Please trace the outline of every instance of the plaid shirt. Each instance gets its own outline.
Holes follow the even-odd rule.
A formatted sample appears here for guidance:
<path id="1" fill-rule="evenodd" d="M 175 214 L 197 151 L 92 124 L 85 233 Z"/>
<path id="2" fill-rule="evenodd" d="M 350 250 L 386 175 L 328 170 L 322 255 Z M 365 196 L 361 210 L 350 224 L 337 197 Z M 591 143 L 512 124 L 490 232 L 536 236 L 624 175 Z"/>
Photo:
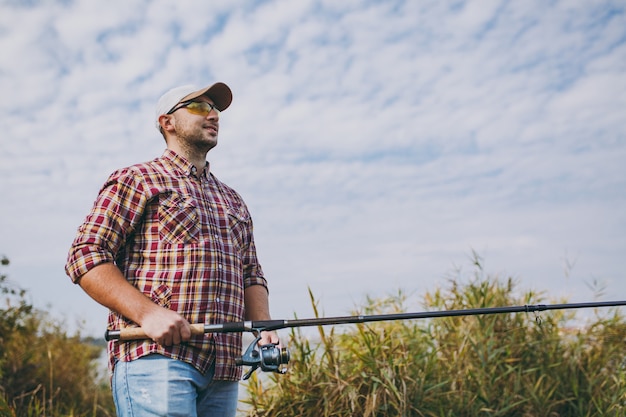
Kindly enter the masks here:
<path id="1" fill-rule="evenodd" d="M 68 256 L 66 271 L 75 283 L 89 270 L 102 263 L 114 262 L 131 283 L 155 302 L 182 315 L 191 323 L 218 323 L 244 320 L 244 288 L 253 285 L 268 286 L 257 259 L 250 215 L 245 204 L 239 195 L 208 172 L 208 163 L 203 175 L 195 176 L 195 166 L 169 149 L 160 158 L 116 171 L 109 178 L 101 190 L 90 213 L 79 229 Z M 128 361 L 154 353 L 188 362 L 204 373 L 216 361 L 215 380 L 237 380 L 241 378 L 241 369 L 233 362 L 242 352 L 242 337 L 239 332 L 193 336 L 191 341 L 177 346 L 163 347 L 149 340 L 124 342 L 110 341 L 108 347 L 111 371 L 116 360 Z M 108 320 L 108 329 L 114 329 L 137 325 L 111 310 Z"/>

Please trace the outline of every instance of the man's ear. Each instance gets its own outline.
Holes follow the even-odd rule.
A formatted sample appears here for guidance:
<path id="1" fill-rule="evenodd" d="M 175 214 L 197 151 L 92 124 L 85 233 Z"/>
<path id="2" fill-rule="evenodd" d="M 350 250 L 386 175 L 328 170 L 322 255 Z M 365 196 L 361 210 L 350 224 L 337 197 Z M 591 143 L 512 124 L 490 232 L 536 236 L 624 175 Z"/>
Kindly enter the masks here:
<path id="1" fill-rule="evenodd" d="M 174 125 L 173 118 L 171 115 L 167 115 L 163 114 L 165 115 L 160 115 L 158 119 L 158 122 L 161 128 L 162 132 L 170 132 L 174 130 Z"/>

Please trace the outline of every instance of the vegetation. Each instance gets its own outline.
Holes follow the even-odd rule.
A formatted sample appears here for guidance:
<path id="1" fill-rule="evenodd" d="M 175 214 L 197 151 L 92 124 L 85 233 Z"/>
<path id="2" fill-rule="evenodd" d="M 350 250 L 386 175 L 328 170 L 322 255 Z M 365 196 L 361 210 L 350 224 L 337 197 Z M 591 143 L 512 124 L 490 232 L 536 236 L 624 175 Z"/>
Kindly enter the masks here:
<path id="1" fill-rule="evenodd" d="M 29 416 L 115 416 L 108 383 L 99 373 L 97 361 L 103 350 L 103 346 L 95 345 L 92 340 L 82 340 L 79 334 L 69 336 L 62 330 L 60 325 L 48 320 L 45 313 L 36 309 L 26 301 L 26 291 L 18 288 L 10 283 L 5 274 L 0 274 L 0 291 L 3 303 L 0 307 L 0 416 L 10 416 L 14 417 Z M 1 264 L 5 267 L 9 262 L 6 257 L 2 257 Z"/>
<path id="2" fill-rule="evenodd" d="M 618 310 L 596 311 L 593 319 L 583 328 L 571 327 L 575 315 L 570 311 L 561 310 L 555 312 L 535 314 L 504 314 L 442 318 L 418 321 L 393 321 L 351 326 L 344 333 L 318 328 L 319 340 L 312 342 L 298 330 L 292 331 L 289 345 L 291 353 L 290 370 L 286 375 L 254 375 L 247 386 L 248 394 L 249 416 L 491 416 L 568 416 L 626 416 L 626 323 Z M 540 294 L 529 292 L 515 297 L 515 281 L 484 276 L 480 263 L 476 261 L 476 269 L 466 286 L 453 279 L 445 290 L 438 289 L 425 295 L 423 302 L 425 309 L 438 310 L 476 308 L 545 303 Z M 364 310 L 353 314 L 381 314 L 405 312 L 406 296 L 400 294 L 380 300 L 369 300 Z M 317 305 L 311 293 L 311 299 L 317 316 Z"/>
<path id="3" fill-rule="evenodd" d="M 289 416 L 408 416 L 431 417 L 510 416 L 533 417 L 626 416 L 626 321 L 618 309 L 597 310 L 583 325 L 572 311 L 565 310 L 528 314 L 503 314 L 383 322 L 336 327 L 319 327 L 313 339 L 298 328 L 291 331 L 289 346 L 291 355 L 290 370 L 286 375 L 254 373 L 247 385 L 246 412 L 250 417 Z M 100 375 L 98 362 L 104 347 L 77 335 L 69 335 L 26 301 L 26 293 L 0 273 L 0 416 L 19 417 L 43 416 L 102 417 L 115 415 L 107 379 Z M 517 294 L 515 280 L 486 276 L 479 261 L 467 283 L 452 278 L 446 288 L 428 292 L 423 296 L 422 309 L 443 310 L 546 303 L 541 294 L 533 292 Z M 368 300 L 357 314 L 381 314 L 405 312 L 408 298 L 401 292 L 394 296 Z M 309 294 L 317 317 L 319 309 L 314 296 Z M 8 259 L 0 257 L 2 266 L 8 265 Z"/>

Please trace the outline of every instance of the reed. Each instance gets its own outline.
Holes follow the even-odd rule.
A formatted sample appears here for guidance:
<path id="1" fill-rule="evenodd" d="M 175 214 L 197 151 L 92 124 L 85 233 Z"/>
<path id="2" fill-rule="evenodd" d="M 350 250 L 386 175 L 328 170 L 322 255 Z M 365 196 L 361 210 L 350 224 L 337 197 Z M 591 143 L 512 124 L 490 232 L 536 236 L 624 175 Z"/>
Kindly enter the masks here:
<path id="1" fill-rule="evenodd" d="M 84 417 L 109 417 L 115 414 L 108 384 L 97 363 L 104 347 L 82 338 L 79 333 L 70 336 L 63 330 L 64 324 L 48 318 L 45 312 L 34 308 L 28 301 L 26 292 L 7 280 L 6 275 L 0 273 L 0 416 L 17 417 L 61 416 Z M 1 260 L 0 265 L 7 265 L 8 261 Z"/>
<path id="2" fill-rule="evenodd" d="M 248 416 L 255 416 L 483 416 L 552 416 L 626 416 L 626 350 L 626 323 L 618 309 L 596 312 L 586 325 L 574 329 L 577 317 L 570 311 L 543 312 L 539 314 L 506 314 L 441 318 L 417 321 L 391 321 L 337 328 L 318 328 L 318 338 L 307 337 L 298 329 L 292 329 L 289 342 L 291 354 L 290 371 L 285 375 L 253 376 L 247 386 Z M 544 303 L 542 294 L 530 291 L 516 297 L 516 283 L 511 279 L 502 280 L 478 274 L 466 284 L 451 279 L 446 289 L 437 289 L 424 295 L 422 308 L 434 310 L 475 308 Z M 381 314 L 405 312 L 406 296 L 400 292 L 393 296 L 367 300 L 365 306 L 355 314 Z M 317 317 L 318 305 L 313 294 L 309 293 Z"/>

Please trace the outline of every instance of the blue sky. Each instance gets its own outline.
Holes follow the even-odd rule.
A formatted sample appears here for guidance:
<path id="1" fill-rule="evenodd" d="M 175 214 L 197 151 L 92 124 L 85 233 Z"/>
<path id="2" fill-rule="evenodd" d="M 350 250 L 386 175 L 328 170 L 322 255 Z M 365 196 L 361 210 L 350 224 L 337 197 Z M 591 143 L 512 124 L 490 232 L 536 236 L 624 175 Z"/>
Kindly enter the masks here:
<path id="1" fill-rule="evenodd" d="M 626 11 L 623 1 L 265 1 L 253 2 L 169 0 L 111 2 L 45 1 L 0 1 L 0 126 L 0 253 L 10 257 L 9 278 L 28 290 L 33 302 L 63 318 L 71 330 L 81 325 L 86 333 L 101 335 L 106 312 L 71 283 L 62 271 L 68 247 L 103 181 L 114 169 L 161 155 L 165 144 L 153 125 L 154 105 L 161 94 L 174 85 L 225 82 L 233 89 L 234 104 L 222 115 L 219 146 L 208 155 L 213 173 L 243 194 L 253 216 L 259 256 L 271 286 L 272 311 L 275 318 L 310 317 L 307 287 L 313 289 L 326 315 L 346 315 L 367 297 L 377 297 L 403 290 L 416 296 L 445 285 L 448 277 L 470 275 L 472 250 L 482 257 L 488 274 L 517 277 L 520 289 L 544 290 L 548 298 L 580 302 L 594 298 L 593 282 L 605 289 L 601 299 L 623 299 L 626 293 Z"/>

